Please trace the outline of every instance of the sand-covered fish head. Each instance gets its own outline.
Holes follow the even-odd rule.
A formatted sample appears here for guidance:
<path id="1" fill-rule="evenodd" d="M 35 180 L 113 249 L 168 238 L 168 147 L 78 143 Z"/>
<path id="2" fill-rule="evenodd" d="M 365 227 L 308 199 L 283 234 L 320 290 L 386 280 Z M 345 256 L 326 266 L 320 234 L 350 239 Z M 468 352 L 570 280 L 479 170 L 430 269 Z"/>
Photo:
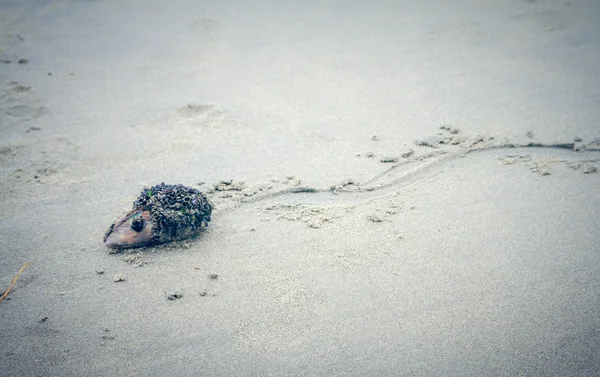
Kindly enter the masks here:
<path id="1" fill-rule="evenodd" d="M 114 222 L 107 231 L 104 237 L 105 245 L 111 248 L 129 248 L 142 246 L 151 242 L 154 236 L 154 223 L 150 212 L 143 209 L 134 209 Z"/>

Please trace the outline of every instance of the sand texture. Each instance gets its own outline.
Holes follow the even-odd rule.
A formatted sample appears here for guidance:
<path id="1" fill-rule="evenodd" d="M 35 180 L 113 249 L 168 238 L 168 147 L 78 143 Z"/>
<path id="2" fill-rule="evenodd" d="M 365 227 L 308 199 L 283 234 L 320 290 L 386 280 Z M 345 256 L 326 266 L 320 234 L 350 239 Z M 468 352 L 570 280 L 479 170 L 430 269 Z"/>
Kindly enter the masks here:
<path id="1" fill-rule="evenodd" d="M 326 1 L 115 1 L 52 0 L 32 2 L 0 1 L 0 295 L 7 289 L 24 263 L 29 262 L 0 306 L 0 376 L 175 376 L 194 375 L 227 376 L 600 376 L 600 53 L 600 4 L 596 1 Z M 188 185 L 204 192 L 214 207 L 211 224 L 194 239 L 114 253 L 101 242 L 105 231 L 114 220 L 127 212 L 142 189 L 161 183 Z"/>

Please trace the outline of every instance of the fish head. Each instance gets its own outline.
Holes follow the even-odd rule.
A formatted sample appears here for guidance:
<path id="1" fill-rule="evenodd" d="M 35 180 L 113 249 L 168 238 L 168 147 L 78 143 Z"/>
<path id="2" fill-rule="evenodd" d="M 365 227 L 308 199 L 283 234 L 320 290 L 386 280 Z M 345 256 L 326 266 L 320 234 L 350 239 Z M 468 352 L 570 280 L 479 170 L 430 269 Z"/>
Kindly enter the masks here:
<path id="1" fill-rule="evenodd" d="M 116 249 L 140 247 L 152 243 L 155 234 L 154 229 L 155 228 L 152 216 L 150 212 L 143 209 L 134 209 L 114 222 L 107 231 L 104 237 L 104 241 L 107 247 Z"/>

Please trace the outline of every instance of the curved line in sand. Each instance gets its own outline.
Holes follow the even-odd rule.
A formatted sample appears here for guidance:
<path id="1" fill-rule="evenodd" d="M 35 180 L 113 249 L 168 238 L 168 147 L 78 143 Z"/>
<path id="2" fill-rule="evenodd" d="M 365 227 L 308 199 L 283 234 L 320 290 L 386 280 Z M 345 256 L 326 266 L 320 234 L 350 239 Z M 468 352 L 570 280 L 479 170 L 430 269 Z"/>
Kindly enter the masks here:
<path id="1" fill-rule="evenodd" d="M 579 153 L 586 152 L 599 153 L 600 149 L 595 148 L 576 150 L 576 143 L 552 143 L 548 144 L 536 142 L 520 143 L 505 143 L 494 145 L 488 145 L 472 148 L 457 147 L 447 148 L 456 150 L 446 150 L 441 148 L 428 153 L 412 156 L 397 163 L 367 180 L 360 183 L 346 186 L 334 185 L 326 187 L 296 186 L 277 191 L 255 196 L 241 200 L 242 204 L 255 203 L 286 195 L 308 193 L 312 194 L 329 193 L 333 195 L 384 191 L 392 186 L 396 188 L 400 183 L 410 184 L 416 178 L 433 168 L 437 168 L 442 164 L 458 158 L 464 158 L 476 153 L 481 153 L 499 150 L 537 149 L 559 149 Z M 582 160 L 579 162 L 599 162 L 600 158 L 589 160 Z"/>

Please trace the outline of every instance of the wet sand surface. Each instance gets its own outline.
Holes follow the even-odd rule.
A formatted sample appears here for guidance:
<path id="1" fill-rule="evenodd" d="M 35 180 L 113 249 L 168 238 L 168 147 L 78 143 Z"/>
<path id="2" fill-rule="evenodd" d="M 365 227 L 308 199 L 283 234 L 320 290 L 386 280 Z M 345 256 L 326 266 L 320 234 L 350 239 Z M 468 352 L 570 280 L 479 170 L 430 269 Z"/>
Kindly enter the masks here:
<path id="1" fill-rule="evenodd" d="M 600 375 L 600 236 L 600 44 L 599 5 L 592 1 L 531 1 L 485 2 L 463 0 L 454 4 L 394 2 L 229 2 L 41 1 L 0 3 L 0 263 L 0 293 L 8 287 L 22 264 L 30 262 L 0 307 L 2 375 L 540 375 Z M 215 207 L 210 226 L 193 240 L 111 254 L 101 241 L 107 227 L 128 210 L 142 188 L 162 182 L 185 184 L 205 192 Z"/>

